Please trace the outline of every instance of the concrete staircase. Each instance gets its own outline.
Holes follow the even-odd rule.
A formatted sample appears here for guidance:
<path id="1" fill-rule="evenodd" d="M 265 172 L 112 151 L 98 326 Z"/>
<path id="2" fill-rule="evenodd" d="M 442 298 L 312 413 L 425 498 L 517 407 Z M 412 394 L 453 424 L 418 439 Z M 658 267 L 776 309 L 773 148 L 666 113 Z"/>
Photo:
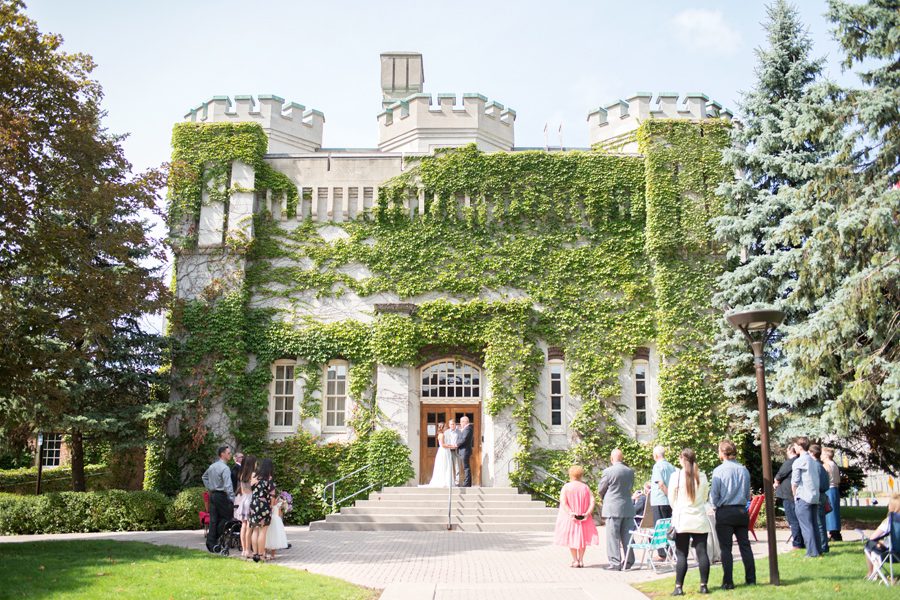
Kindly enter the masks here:
<path id="1" fill-rule="evenodd" d="M 447 529 L 448 515 L 448 490 L 437 488 L 391 487 L 370 494 L 368 499 L 357 501 L 355 506 L 342 509 L 339 513 L 328 515 L 325 520 L 310 523 L 310 530 L 377 531 L 438 531 Z M 534 501 L 529 495 L 521 494 L 514 488 L 474 487 L 470 488 L 455 488 L 452 492 L 451 524 L 454 531 L 476 532 L 553 531 L 557 510 L 546 506 L 544 502 Z"/>

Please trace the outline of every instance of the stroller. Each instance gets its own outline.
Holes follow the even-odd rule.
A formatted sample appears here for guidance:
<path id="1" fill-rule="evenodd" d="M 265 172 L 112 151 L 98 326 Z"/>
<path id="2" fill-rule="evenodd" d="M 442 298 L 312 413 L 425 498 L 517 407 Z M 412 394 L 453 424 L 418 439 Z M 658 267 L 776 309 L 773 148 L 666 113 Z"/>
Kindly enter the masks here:
<path id="1" fill-rule="evenodd" d="M 240 534 L 242 523 L 240 520 L 232 519 L 226 523 L 214 549 L 215 552 L 223 556 L 228 556 L 233 548 L 239 552 L 243 550 L 241 544 Z"/>

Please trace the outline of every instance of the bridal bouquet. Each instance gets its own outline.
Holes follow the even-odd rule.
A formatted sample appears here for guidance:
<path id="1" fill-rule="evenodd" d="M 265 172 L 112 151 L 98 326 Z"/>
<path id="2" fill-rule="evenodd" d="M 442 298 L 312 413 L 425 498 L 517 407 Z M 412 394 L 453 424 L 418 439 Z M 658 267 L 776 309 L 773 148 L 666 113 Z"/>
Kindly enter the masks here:
<path id="1" fill-rule="evenodd" d="M 284 514 L 286 514 L 292 510 L 293 506 L 293 502 L 292 495 L 286 491 L 282 491 L 279 495 L 279 499 L 282 503 L 282 509 Z"/>

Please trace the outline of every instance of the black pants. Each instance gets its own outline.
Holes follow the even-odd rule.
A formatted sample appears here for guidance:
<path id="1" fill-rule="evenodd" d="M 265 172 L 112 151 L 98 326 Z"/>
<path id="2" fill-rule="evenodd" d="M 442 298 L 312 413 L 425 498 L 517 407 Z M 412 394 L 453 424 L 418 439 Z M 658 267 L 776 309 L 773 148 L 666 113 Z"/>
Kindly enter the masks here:
<path id="1" fill-rule="evenodd" d="M 471 449 L 465 448 L 459 448 L 458 453 L 463 465 L 464 481 L 463 479 L 462 487 L 471 487 L 472 481 L 470 461 L 471 453 Z"/>
<path id="2" fill-rule="evenodd" d="M 208 531 L 206 544 L 207 548 L 210 552 L 215 552 L 214 547 L 216 546 L 226 524 L 233 515 L 234 508 L 232 503 L 225 492 L 218 491 L 210 492 L 210 504 L 209 508 L 210 516 L 210 522 Z"/>
<path id="3" fill-rule="evenodd" d="M 691 541 L 695 547 L 699 566 L 700 578 L 701 584 L 707 584 L 710 570 L 710 563 L 707 551 L 707 533 L 690 533 L 686 532 L 676 534 L 675 546 L 676 550 L 676 586 L 682 586 L 688 569 L 687 558 Z"/>
<path id="4" fill-rule="evenodd" d="M 670 519 L 672 516 L 672 509 L 670 505 L 652 505 L 653 520 L 654 524 L 661 519 Z M 658 554 L 660 557 L 665 558 L 667 552 L 663 549 L 659 549 Z"/>
<path id="5" fill-rule="evenodd" d="M 741 557 L 745 570 L 745 582 L 752 585 L 756 582 L 755 563 L 748 535 L 749 516 L 745 506 L 741 505 L 719 507 L 716 511 L 716 533 L 720 548 L 723 573 L 723 584 L 733 584 L 733 563 L 732 538 L 736 538 Z"/>

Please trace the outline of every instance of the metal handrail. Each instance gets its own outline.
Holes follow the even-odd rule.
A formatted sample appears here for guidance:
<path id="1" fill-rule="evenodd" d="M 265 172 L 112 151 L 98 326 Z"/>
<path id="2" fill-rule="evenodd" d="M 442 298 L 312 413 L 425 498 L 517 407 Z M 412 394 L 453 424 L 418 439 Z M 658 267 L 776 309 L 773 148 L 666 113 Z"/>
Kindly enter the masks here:
<path id="1" fill-rule="evenodd" d="M 545 479 L 549 478 L 564 485 L 568 482 L 563 479 L 554 475 L 542 467 L 533 463 L 528 463 L 533 470 L 542 472 L 545 476 Z M 551 500 L 553 502 L 558 502 L 559 498 L 554 497 L 544 492 L 533 487 L 527 488 L 532 492 L 540 495 L 547 499 Z M 517 471 L 519 466 L 517 457 L 513 457 L 507 464 L 507 469 L 508 473 L 511 473 L 510 467 L 514 462 Z"/>
<path id="2" fill-rule="evenodd" d="M 447 529 L 448 531 L 452 529 L 452 500 L 453 490 L 455 486 L 456 481 L 454 480 L 451 484 L 448 489 L 448 514 Z M 455 471 L 455 463 L 452 467 L 452 470 Z"/>
<path id="3" fill-rule="evenodd" d="M 355 475 L 372 467 L 372 462 L 351 472 L 336 480 L 325 485 L 323 489 L 323 502 L 328 502 L 328 489 L 331 488 L 331 510 L 333 514 L 337 509 L 337 505 L 345 501 L 382 484 L 381 480 L 358 490 L 355 492 L 337 500 L 336 499 L 336 485 L 341 482 Z"/>

